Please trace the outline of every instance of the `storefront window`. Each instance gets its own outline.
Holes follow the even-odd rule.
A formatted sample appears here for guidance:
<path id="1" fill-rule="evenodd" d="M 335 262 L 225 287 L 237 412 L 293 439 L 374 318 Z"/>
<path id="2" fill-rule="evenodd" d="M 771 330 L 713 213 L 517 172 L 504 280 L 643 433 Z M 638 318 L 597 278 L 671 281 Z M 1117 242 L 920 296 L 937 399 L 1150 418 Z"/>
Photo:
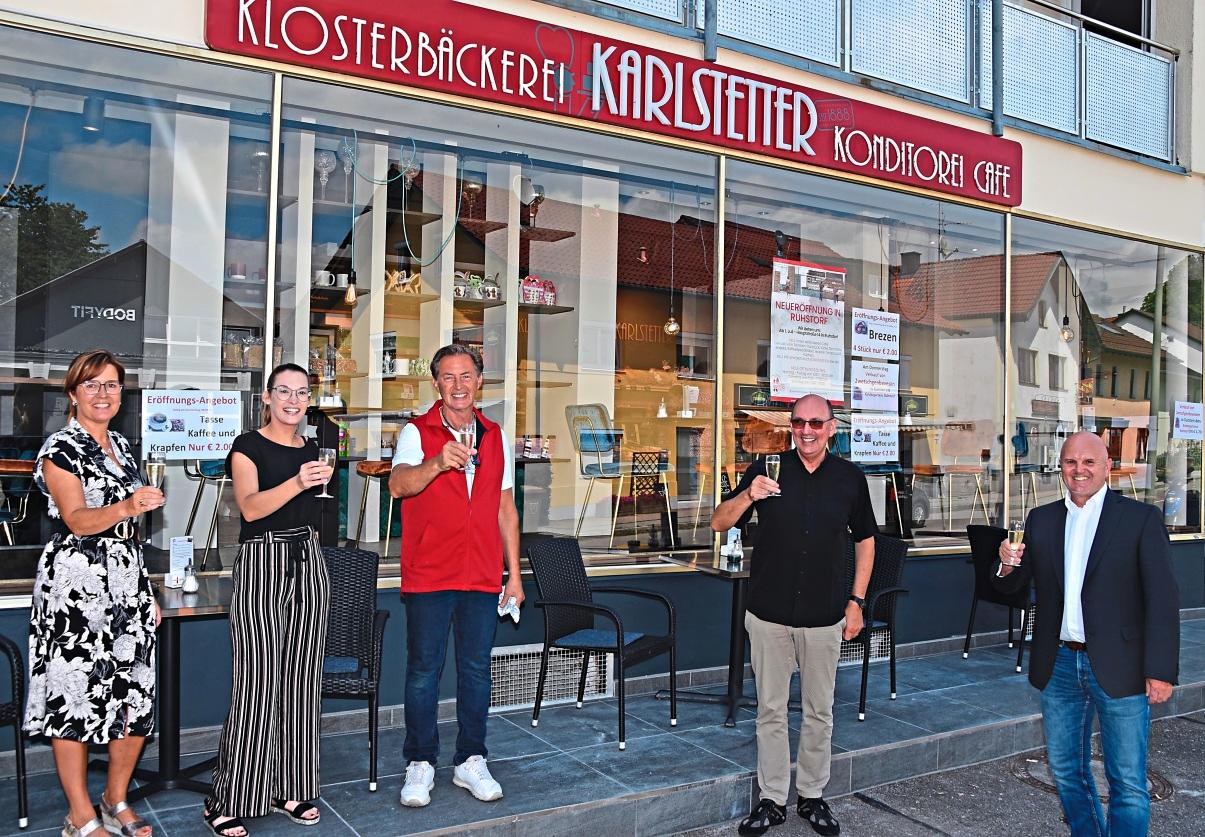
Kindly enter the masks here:
<path id="1" fill-rule="evenodd" d="M 1111 461 L 1110 487 L 1162 508 L 1169 532 L 1200 532 L 1202 254 L 1019 218 L 1013 224 L 1014 345 L 1051 355 L 1051 378 L 1017 388 L 1014 397 L 1013 447 L 1018 471 L 1041 473 L 1056 467 L 1058 447 L 1065 436 L 1082 428 L 1099 434 L 1106 443 Z M 1039 330 L 1034 313 L 1037 300 L 1045 300 L 1059 324 L 1057 330 Z M 1079 373 L 1079 379 L 1064 387 L 1054 375 L 1056 358 L 1061 368 Z"/>
<path id="2" fill-rule="evenodd" d="M 113 426 L 140 452 L 143 440 L 141 396 L 146 389 L 232 390 L 242 394 L 244 427 L 252 421 L 249 394 L 258 391 L 269 359 L 264 341 L 267 260 L 270 76 L 13 29 L 0 29 L 0 360 L 0 458 L 32 460 L 46 435 L 66 423 L 63 375 L 75 354 L 100 346 L 118 355 L 127 371 L 121 411 Z M 4 572 L 33 576 L 33 558 L 47 539 L 45 503 L 27 478 L 4 476 L 4 508 L 19 519 L 14 528 L 15 556 Z M 185 478 L 184 457 L 171 458 L 165 485 L 169 505 L 148 524 L 152 546 L 163 548 L 169 535 L 184 535 L 198 484 Z M 192 533 L 201 547 L 209 527 L 216 491 L 207 491 Z M 237 519 L 225 506 L 217 516 L 224 540 L 234 540 Z M 152 570 L 163 571 L 162 553 L 149 549 Z"/>
<path id="3" fill-rule="evenodd" d="M 580 534 L 584 552 L 663 550 L 710 542 L 706 521 L 715 482 L 705 480 L 712 454 L 711 422 L 714 409 L 714 157 L 364 91 L 287 78 L 284 88 L 281 189 L 281 252 L 278 288 L 279 334 L 287 357 L 309 365 L 320 397 L 315 406 L 342 432 L 345 494 L 340 500 L 340 534 L 385 552 L 386 525 L 392 525 L 388 558 L 398 558 L 398 513 L 391 516 L 379 481 L 356 474 L 357 461 L 389 458 L 404 422 L 434 403 L 429 362 L 438 347 L 453 342 L 475 347 L 485 362 L 482 408 L 511 438 L 523 533 Z"/>
<path id="4" fill-rule="evenodd" d="M 831 452 L 856 462 L 867 472 L 880 528 L 930 544 L 950 536 L 962 538 L 967 522 L 999 521 L 1002 507 L 1003 323 L 1003 218 L 998 214 L 948 203 L 735 161 L 728 168 L 725 241 L 725 376 L 721 449 L 727 482 L 734 483 L 755 457 L 789 448 L 788 412 L 794 397 L 814 391 L 829 398 L 839 421 Z"/>

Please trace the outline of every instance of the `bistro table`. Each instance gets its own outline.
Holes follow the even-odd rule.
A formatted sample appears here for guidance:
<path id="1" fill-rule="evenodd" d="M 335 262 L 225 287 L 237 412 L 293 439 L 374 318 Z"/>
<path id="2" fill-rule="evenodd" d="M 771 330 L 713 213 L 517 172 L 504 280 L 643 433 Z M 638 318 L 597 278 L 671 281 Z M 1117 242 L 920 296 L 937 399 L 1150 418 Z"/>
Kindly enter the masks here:
<path id="1" fill-rule="evenodd" d="M 756 698 L 745 695 L 743 691 L 745 644 L 746 634 L 744 626 L 745 601 L 749 575 L 749 558 L 744 556 L 740 562 L 731 562 L 715 550 L 710 556 L 706 553 L 700 553 L 693 559 L 667 554 L 660 556 L 666 562 L 693 569 L 703 574 L 727 580 L 732 583 L 732 599 L 727 689 L 723 694 L 704 693 L 693 690 L 677 690 L 677 699 L 688 702 L 720 704 L 727 707 L 726 727 L 734 727 L 736 723 L 736 710 L 741 707 L 756 707 Z M 656 699 L 667 699 L 669 695 L 668 689 L 656 692 Z"/>
<path id="2" fill-rule="evenodd" d="M 158 766 L 156 770 L 137 768 L 133 776 L 141 782 L 140 786 L 129 791 L 128 800 L 133 802 L 164 790 L 178 789 L 208 795 L 212 789 L 209 783 L 196 780 L 192 776 L 213 769 L 216 757 L 182 768 L 180 764 L 180 625 L 182 621 L 226 616 L 229 612 L 233 583 L 230 577 L 199 578 L 199 590 L 194 593 L 186 593 L 181 589 L 159 586 L 157 597 L 160 605 L 162 620 L 158 630 L 158 713 L 156 733 L 158 740 Z M 107 769 L 107 760 L 97 758 L 89 766 L 93 769 Z"/>

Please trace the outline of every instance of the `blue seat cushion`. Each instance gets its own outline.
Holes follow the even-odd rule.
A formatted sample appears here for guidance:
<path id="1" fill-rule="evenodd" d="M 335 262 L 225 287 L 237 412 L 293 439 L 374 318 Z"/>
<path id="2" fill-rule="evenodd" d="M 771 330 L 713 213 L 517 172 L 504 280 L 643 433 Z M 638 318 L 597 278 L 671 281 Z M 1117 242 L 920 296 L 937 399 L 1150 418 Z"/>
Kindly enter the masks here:
<path id="1" fill-rule="evenodd" d="M 615 462 L 591 463 L 586 464 L 583 470 L 584 475 L 591 477 L 616 477 L 620 476 L 622 472 L 620 463 Z"/>
<path id="2" fill-rule="evenodd" d="M 323 672 L 326 674 L 359 674 L 361 667 L 359 660 L 355 657 L 349 656 L 325 656 L 323 662 Z"/>
<path id="3" fill-rule="evenodd" d="M 564 647 L 614 647 L 615 639 L 615 630 L 593 629 L 579 630 L 556 641 L 556 645 Z M 623 634 L 623 643 L 625 647 L 635 642 L 645 635 L 640 632 L 625 632 Z"/>
<path id="4" fill-rule="evenodd" d="M 199 471 L 202 476 L 208 479 L 218 479 L 225 476 L 225 460 L 205 460 L 199 462 Z"/>

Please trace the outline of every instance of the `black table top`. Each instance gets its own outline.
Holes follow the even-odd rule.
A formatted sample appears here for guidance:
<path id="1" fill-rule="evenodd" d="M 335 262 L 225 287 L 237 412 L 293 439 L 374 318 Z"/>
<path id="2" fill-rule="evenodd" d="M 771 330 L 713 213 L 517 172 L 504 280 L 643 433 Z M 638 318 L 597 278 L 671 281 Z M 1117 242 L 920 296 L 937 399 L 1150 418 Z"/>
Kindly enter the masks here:
<path id="1" fill-rule="evenodd" d="M 730 563 L 728 558 L 719 554 L 718 550 L 708 553 L 695 553 L 693 557 L 679 556 L 671 554 L 664 554 L 660 556 L 663 561 L 680 566 L 687 567 L 708 575 L 728 579 L 744 579 L 749 578 L 751 547 L 744 550 L 745 556 L 739 563 Z"/>
<path id="2" fill-rule="evenodd" d="M 192 618 L 225 614 L 229 613 L 233 584 L 231 577 L 213 576 L 198 579 L 200 588 L 194 593 L 185 593 L 181 588 L 171 588 L 159 585 L 157 589 L 157 595 L 163 619 L 182 618 Z"/>

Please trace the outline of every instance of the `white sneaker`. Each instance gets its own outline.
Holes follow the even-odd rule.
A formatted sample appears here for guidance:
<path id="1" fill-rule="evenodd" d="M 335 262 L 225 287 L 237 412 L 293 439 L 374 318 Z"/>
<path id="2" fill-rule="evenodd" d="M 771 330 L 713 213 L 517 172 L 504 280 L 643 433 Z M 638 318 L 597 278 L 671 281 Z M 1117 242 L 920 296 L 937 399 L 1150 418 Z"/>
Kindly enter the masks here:
<path id="1" fill-rule="evenodd" d="M 503 791 L 498 782 L 494 780 L 488 769 L 485 758 L 479 755 L 473 755 L 454 769 L 453 784 L 468 790 L 480 801 L 491 801 L 499 799 L 503 796 Z"/>
<path id="2" fill-rule="evenodd" d="M 434 785 L 435 770 L 428 761 L 411 761 L 407 767 L 405 782 L 400 795 L 401 805 L 409 807 L 422 807 L 428 805 L 430 801 L 430 792 Z"/>

